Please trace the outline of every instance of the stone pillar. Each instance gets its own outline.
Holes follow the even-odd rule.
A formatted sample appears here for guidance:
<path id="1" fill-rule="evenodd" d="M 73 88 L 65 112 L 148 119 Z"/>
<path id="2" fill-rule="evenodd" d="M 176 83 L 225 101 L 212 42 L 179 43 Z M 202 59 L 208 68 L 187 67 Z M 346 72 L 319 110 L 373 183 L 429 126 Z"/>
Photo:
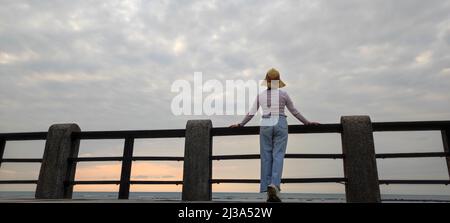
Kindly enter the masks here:
<path id="1" fill-rule="evenodd" d="M 342 141 L 342 146 L 344 157 L 344 174 L 347 179 L 346 188 L 346 198 L 347 202 L 381 202 L 378 178 L 377 167 L 375 154 L 374 143 L 371 120 L 369 116 L 341 116 L 342 131 L 341 135 Z"/>
<path id="2" fill-rule="evenodd" d="M 66 185 L 65 182 L 74 180 L 75 175 L 76 163 L 70 163 L 68 158 L 76 157 L 78 156 L 79 142 L 80 141 L 72 138 L 72 133 L 81 131 L 77 124 L 54 124 L 49 129 L 46 141 L 44 154 L 37 185 L 35 197 L 38 199 L 53 199 L 72 198 L 73 185 Z"/>
<path id="3" fill-rule="evenodd" d="M 184 167 L 183 172 L 183 178 L 182 201 L 210 201 L 212 197 L 212 188 L 211 184 L 212 172 L 212 136 L 211 132 L 212 128 L 212 124 L 211 120 L 189 120 L 186 125 L 185 142 Z"/>

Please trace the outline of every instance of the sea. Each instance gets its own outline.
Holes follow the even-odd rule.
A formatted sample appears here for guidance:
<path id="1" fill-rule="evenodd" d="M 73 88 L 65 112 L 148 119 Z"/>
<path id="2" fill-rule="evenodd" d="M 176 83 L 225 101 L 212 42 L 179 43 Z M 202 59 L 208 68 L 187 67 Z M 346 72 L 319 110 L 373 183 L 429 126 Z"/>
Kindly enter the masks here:
<path id="1" fill-rule="evenodd" d="M 282 193 L 281 196 L 283 202 L 291 202 L 328 203 L 341 203 L 345 202 L 345 194 L 303 193 Z M 410 195 L 388 194 L 382 194 L 382 202 L 396 202 L 394 203 L 405 202 L 409 203 L 412 202 L 431 202 L 429 203 L 443 202 L 450 203 L 450 195 Z M 155 202 L 175 202 L 181 200 L 181 192 L 130 192 L 130 196 L 129 199 L 134 201 Z M 265 194 L 258 193 L 214 192 L 212 195 L 212 200 L 219 202 L 265 202 Z M 74 192 L 72 199 L 88 202 L 98 200 L 117 200 L 118 192 Z M 17 200 L 30 200 L 34 198 L 34 191 L 0 191 L 0 201 Z"/>

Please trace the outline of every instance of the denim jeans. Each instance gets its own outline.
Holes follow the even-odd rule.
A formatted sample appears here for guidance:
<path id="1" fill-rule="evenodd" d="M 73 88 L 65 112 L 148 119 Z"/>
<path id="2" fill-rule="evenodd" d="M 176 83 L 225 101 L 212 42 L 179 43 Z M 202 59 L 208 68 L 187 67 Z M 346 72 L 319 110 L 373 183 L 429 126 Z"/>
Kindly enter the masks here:
<path id="1" fill-rule="evenodd" d="M 260 192 L 267 192 L 267 185 L 273 184 L 279 188 L 280 190 L 280 186 L 282 174 L 284 157 L 285 156 L 288 137 L 288 127 L 286 117 L 282 115 L 278 116 L 273 116 L 266 118 L 262 118 L 261 122 L 260 131 L 260 143 L 261 165 L 261 173 Z"/>

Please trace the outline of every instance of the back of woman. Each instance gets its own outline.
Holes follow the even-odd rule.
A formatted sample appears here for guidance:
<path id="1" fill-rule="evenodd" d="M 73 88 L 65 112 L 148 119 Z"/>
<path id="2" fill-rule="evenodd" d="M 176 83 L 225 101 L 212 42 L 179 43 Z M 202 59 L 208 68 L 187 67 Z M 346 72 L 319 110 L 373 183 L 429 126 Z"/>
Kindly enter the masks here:
<path id="1" fill-rule="evenodd" d="M 300 121 L 306 125 L 316 125 L 320 123 L 308 121 L 295 107 L 288 93 L 279 89 L 287 85 L 280 79 L 280 74 L 276 69 L 272 68 L 266 74 L 264 85 L 268 88 L 259 94 L 255 100 L 252 107 L 245 117 L 240 123 L 229 126 L 232 127 L 241 127 L 248 123 L 254 116 L 261 106 L 262 110 L 262 116 L 260 124 L 260 140 L 261 168 L 260 193 L 267 192 L 267 202 L 282 202 L 279 196 L 284 158 L 286 151 L 288 136 L 288 126 L 286 118 L 285 107 Z"/>

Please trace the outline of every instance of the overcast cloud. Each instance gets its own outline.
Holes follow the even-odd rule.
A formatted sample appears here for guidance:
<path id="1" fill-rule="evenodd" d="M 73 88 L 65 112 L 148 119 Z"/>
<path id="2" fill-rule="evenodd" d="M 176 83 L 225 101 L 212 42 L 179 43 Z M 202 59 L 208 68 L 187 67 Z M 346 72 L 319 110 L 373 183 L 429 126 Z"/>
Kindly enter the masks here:
<path id="1" fill-rule="evenodd" d="M 45 131 L 52 123 L 75 122 L 84 130 L 155 129 L 184 128 L 187 120 L 200 117 L 173 116 L 170 110 L 170 103 L 175 94 L 170 91 L 171 84 L 178 79 L 192 80 L 194 71 L 202 71 L 205 79 L 216 79 L 222 82 L 233 79 L 260 80 L 269 68 L 274 67 L 279 70 L 296 105 L 307 118 L 324 123 L 337 123 L 342 115 L 368 114 L 375 121 L 436 120 L 450 120 L 450 1 L 442 0 L 379 0 L 375 1 L 357 0 L 333 1 L 310 0 L 294 1 L 131 1 L 39 1 L 3 0 L 0 12 L 0 132 Z M 242 116 L 212 116 L 213 126 L 227 126 L 241 120 Z M 257 148 L 257 140 L 247 138 L 247 144 Z M 441 145 L 439 141 L 432 144 L 439 151 Z M 299 123 L 291 117 L 290 124 Z M 258 120 L 253 120 L 249 125 L 256 125 Z"/>

